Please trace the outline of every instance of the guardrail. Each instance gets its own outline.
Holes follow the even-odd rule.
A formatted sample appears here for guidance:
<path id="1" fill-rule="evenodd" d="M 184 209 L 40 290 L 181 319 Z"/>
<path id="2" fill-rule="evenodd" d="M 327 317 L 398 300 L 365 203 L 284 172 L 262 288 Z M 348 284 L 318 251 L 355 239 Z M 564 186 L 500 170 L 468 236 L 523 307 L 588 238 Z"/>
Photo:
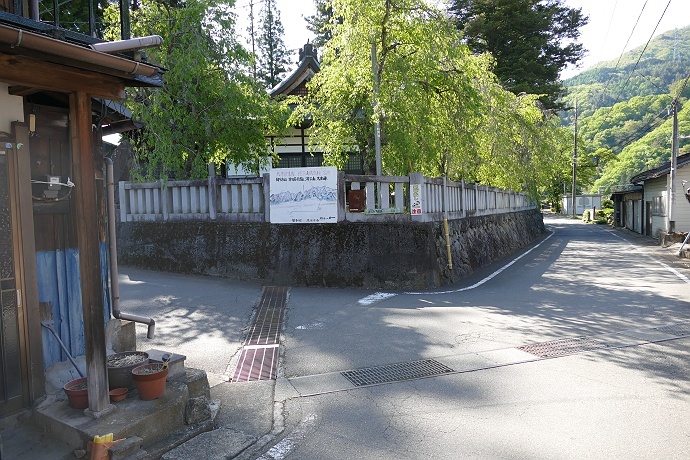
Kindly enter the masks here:
<path id="1" fill-rule="evenodd" d="M 519 211 L 536 208 L 537 204 L 532 202 L 526 194 L 475 184 L 449 181 L 442 178 L 426 178 L 420 173 L 412 173 L 408 176 L 386 176 L 350 175 L 340 172 L 338 176 L 338 221 L 369 221 L 404 220 L 428 222 L 442 220 L 445 213 L 451 219 Z M 262 177 L 248 178 L 221 178 L 212 176 L 205 180 L 176 181 L 143 183 L 119 182 L 120 215 L 122 222 L 153 221 L 195 221 L 268 222 L 270 210 L 268 190 L 269 172 Z"/>

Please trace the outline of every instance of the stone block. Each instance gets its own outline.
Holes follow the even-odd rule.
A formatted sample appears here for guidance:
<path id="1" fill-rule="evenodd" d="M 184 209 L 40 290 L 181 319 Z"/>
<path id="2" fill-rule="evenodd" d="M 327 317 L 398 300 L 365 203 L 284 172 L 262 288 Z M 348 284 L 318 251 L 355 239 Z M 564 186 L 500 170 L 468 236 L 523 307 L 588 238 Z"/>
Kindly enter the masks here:
<path id="1" fill-rule="evenodd" d="M 206 372 L 198 369 L 189 368 L 185 370 L 184 382 L 188 388 L 190 398 L 202 397 L 210 398 L 210 387 Z"/>
<path id="2" fill-rule="evenodd" d="M 185 410 L 185 422 L 187 425 L 191 425 L 205 421 L 210 419 L 212 415 L 209 398 L 202 396 L 201 397 L 191 398 L 188 401 Z"/>

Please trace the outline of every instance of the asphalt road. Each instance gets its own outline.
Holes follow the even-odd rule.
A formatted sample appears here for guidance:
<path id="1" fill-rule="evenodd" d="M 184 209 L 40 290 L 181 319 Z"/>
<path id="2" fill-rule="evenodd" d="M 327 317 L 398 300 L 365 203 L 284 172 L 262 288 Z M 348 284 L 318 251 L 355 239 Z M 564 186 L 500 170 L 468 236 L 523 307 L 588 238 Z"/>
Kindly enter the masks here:
<path id="1" fill-rule="evenodd" d="M 374 293 L 370 291 L 291 288 L 282 344 L 281 376 L 276 385 L 277 414 L 286 429 L 260 452 L 248 452 L 241 458 L 288 459 L 610 459 L 690 459 L 690 365 L 687 357 L 690 350 L 690 269 L 665 261 L 662 251 L 627 233 L 566 218 L 545 218 L 552 233 L 528 249 L 481 271 L 461 284 L 437 291 Z M 423 360 L 451 364 L 453 372 L 433 377 L 353 388 L 344 381 L 341 372 Z M 608 344 L 545 360 L 517 348 L 526 345 L 572 339 L 589 343 L 583 336 Z"/>

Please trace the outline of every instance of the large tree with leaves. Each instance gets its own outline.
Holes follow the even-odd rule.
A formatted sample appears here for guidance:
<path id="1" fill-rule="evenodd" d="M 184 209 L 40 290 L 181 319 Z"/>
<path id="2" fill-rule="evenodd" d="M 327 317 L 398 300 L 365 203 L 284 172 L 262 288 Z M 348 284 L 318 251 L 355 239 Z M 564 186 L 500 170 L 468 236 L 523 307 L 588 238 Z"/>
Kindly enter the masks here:
<path id="1" fill-rule="evenodd" d="M 562 108 L 558 100 L 564 91 L 558 75 L 568 64 L 575 64 L 583 57 L 584 49 L 578 41 L 581 27 L 589 21 L 580 8 L 565 7 L 563 0 L 451 0 L 449 9 L 456 19 L 458 28 L 463 32 L 465 42 L 474 53 L 490 53 L 495 59 L 494 72 L 506 88 L 516 94 L 524 93 L 542 95 L 539 100 L 549 109 Z"/>
<path id="2" fill-rule="evenodd" d="M 445 175 L 452 179 L 474 181 L 507 188 L 536 190 L 547 176 L 561 150 L 555 144 L 561 140 L 561 130 L 538 107 L 535 96 L 517 96 L 504 90 L 490 70 L 491 58 L 487 55 L 475 56 L 461 41 L 458 31 L 446 15 L 421 0 L 331 0 L 333 14 L 341 20 L 331 24 L 332 38 L 325 44 L 321 71 L 311 80 L 309 98 L 301 102 L 293 115 L 292 123 L 307 117 L 313 119 L 312 138 L 325 152 L 325 162 L 341 166 L 348 151 L 359 150 L 370 173 L 374 171 L 374 122 L 381 125 L 383 173 L 398 175 L 418 171 L 432 176 Z"/>
<path id="3" fill-rule="evenodd" d="M 333 19 L 333 10 L 330 4 L 330 0 L 314 0 L 315 10 L 315 14 L 307 17 L 305 19 L 307 23 L 307 29 L 314 34 L 315 37 L 312 43 L 318 48 L 323 47 L 332 37 L 331 29 L 329 25 Z"/>
<path id="4" fill-rule="evenodd" d="M 148 52 L 151 61 L 158 63 L 167 69 L 164 76 L 165 87 L 160 89 L 140 89 L 131 93 L 127 102 L 136 118 L 144 122 L 146 128 L 134 139 L 139 176 L 150 178 L 165 177 L 182 179 L 205 177 L 209 162 L 221 163 L 227 159 L 235 163 L 250 162 L 264 155 L 267 150 L 265 135 L 285 120 L 280 121 L 281 111 L 249 74 L 251 56 L 237 41 L 234 31 L 234 16 L 228 13 L 230 5 L 209 0 L 187 0 L 174 6 L 165 1 L 143 0 L 140 8 L 132 13 L 132 29 L 135 36 L 158 34 L 163 37 L 164 45 Z M 110 33 L 116 37 L 119 31 L 113 28 Z"/>
<path id="5" fill-rule="evenodd" d="M 264 0 L 259 19 L 259 33 L 257 42 L 258 46 L 258 57 L 257 76 L 267 88 L 272 88 L 282 81 L 282 79 L 289 66 L 289 54 L 286 48 L 283 40 L 284 30 L 280 17 L 280 12 L 276 5 L 275 0 Z"/>

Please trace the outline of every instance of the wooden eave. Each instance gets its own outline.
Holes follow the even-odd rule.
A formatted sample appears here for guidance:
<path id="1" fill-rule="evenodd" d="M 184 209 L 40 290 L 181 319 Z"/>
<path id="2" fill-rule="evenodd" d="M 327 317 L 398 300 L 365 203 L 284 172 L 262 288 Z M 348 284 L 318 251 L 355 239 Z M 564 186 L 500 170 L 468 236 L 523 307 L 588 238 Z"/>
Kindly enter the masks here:
<path id="1" fill-rule="evenodd" d="M 50 37 L 26 31 L 0 23 L 0 80 L 16 86 L 15 90 L 16 94 L 28 94 L 35 89 L 70 93 L 79 91 L 108 99 L 121 100 L 124 96 L 124 86 L 163 86 L 162 77 L 157 67 L 93 50 L 87 47 L 54 39 Z"/>
<path id="2" fill-rule="evenodd" d="M 312 56 L 308 56 L 300 62 L 300 65 L 284 80 L 270 91 L 269 94 L 273 97 L 281 95 L 289 95 L 302 84 L 308 82 L 316 73 L 320 71 L 320 64 Z"/>

